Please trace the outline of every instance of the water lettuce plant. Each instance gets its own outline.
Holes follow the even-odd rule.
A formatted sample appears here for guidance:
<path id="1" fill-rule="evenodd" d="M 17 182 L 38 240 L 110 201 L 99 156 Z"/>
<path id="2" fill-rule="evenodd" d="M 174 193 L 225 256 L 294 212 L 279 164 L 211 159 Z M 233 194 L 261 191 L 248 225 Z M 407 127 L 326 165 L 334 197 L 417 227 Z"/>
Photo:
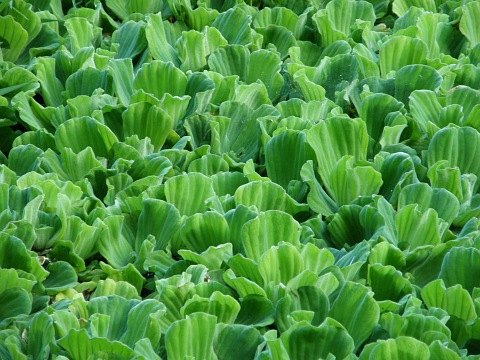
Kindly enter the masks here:
<path id="1" fill-rule="evenodd" d="M 84 0 L 2 0 L 0 10 L 0 358 L 8 360 L 43 359 L 301 360 L 314 359 L 377 360 L 480 359 L 480 26 L 480 2 L 473 0 L 264 0 Z"/>

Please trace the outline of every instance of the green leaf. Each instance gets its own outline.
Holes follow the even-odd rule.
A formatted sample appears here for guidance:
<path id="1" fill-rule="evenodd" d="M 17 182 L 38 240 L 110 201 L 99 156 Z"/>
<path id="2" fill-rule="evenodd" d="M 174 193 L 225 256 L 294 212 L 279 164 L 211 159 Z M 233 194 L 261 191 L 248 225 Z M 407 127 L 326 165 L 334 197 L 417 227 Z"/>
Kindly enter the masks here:
<path id="1" fill-rule="evenodd" d="M 257 295 L 247 295 L 240 300 L 241 307 L 235 322 L 237 324 L 241 324 L 251 326 L 260 327 L 267 326 L 274 323 L 274 309 L 273 305 L 271 301 L 265 297 Z"/>
<path id="2" fill-rule="evenodd" d="M 429 66 L 416 64 L 414 65 L 407 65 L 398 70 L 395 75 L 395 95 L 397 99 L 408 105 L 408 99 L 411 93 L 416 90 L 428 90 L 437 91 L 440 87 L 442 83 L 442 77 L 435 69 Z"/>
<path id="3" fill-rule="evenodd" d="M 180 236 L 185 243 L 188 249 L 198 253 L 202 252 L 211 246 L 215 246 L 229 242 L 229 236 L 230 232 L 228 224 L 225 218 L 220 213 L 209 211 L 204 213 L 192 215 L 185 221 L 180 231 Z"/>
<path id="4" fill-rule="evenodd" d="M 172 204 L 179 210 L 180 214 L 189 216 L 199 212 L 203 212 L 206 211 L 205 200 L 215 195 L 214 194 L 211 179 L 204 175 L 199 173 L 189 173 L 172 177 L 165 182 L 165 194 L 167 202 Z"/>
<path id="5" fill-rule="evenodd" d="M 228 44 L 227 40 L 223 37 L 220 31 L 212 27 L 208 27 L 202 32 L 192 30 L 183 33 L 182 36 L 176 44 L 177 51 L 180 63 L 181 63 L 180 68 L 183 72 L 188 70 L 195 71 L 201 70 L 207 66 L 207 59 L 211 53 L 220 47 Z"/>
<path id="6" fill-rule="evenodd" d="M 451 166 L 457 166 L 462 174 L 470 173 L 480 177 L 480 164 L 472 159 L 480 155 L 480 133 L 475 129 L 468 127 L 457 128 L 455 127 L 449 127 L 441 130 L 436 133 L 430 142 L 428 150 L 428 164 L 430 168 L 437 162 L 441 160 L 448 160 Z"/>
<path id="7" fill-rule="evenodd" d="M 329 310 L 329 301 L 325 293 L 319 288 L 311 286 L 304 286 L 297 289 L 289 291 L 286 296 L 281 298 L 277 303 L 275 311 L 276 323 L 280 331 L 285 332 L 292 326 L 294 326 L 294 321 L 291 316 L 293 312 L 301 310 L 312 312 L 313 316 L 311 320 L 312 324 L 316 326 L 321 324 L 325 319 Z"/>
<path id="8" fill-rule="evenodd" d="M 51 350 L 50 345 L 52 345 L 55 340 L 55 332 L 52 318 L 48 316 L 46 312 L 37 312 L 31 322 L 28 331 L 28 354 L 34 358 L 48 358 Z"/>
<path id="9" fill-rule="evenodd" d="M 10 322 L 12 318 L 16 317 L 21 315 L 30 314 L 32 307 L 32 302 L 31 297 L 27 291 L 21 288 L 16 287 L 5 290 L 0 295 L 0 303 L 3 304 L 0 310 L 0 325 L 2 327 Z"/>
<path id="10" fill-rule="evenodd" d="M 365 231 L 361 224 L 360 215 L 362 208 L 357 205 L 353 204 L 351 205 L 345 205 L 339 208 L 338 211 L 327 226 L 327 228 L 331 236 L 331 242 L 339 248 L 343 247 L 347 244 L 353 246 L 365 239 Z"/>
<path id="11" fill-rule="evenodd" d="M 391 360 L 395 359 L 416 360 L 426 359 L 430 358 L 430 354 L 428 346 L 424 343 L 411 337 L 399 337 L 395 339 L 379 340 L 375 343 L 370 344 L 365 347 L 358 360 L 367 360 L 380 359 Z"/>
<path id="12" fill-rule="evenodd" d="M 366 97 L 362 102 L 359 111 L 360 117 L 365 121 L 368 133 L 378 144 L 387 124 L 385 123 L 386 118 L 390 113 L 403 110 L 404 106 L 403 104 L 393 97 L 384 93 L 379 93 Z"/>
<path id="13" fill-rule="evenodd" d="M 104 165 L 100 161 L 96 159 L 95 155 L 91 147 L 86 148 L 76 154 L 71 150 L 73 149 L 67 147 L 62 149 L 60 156 L 50 149 L 45 152 L 41 160 L 41 167 L 46 170 L 57 175 L 59 179 L 66 181 L 79 181 L 85 177 L 92 169 L 104 168 Z"/>
<path id="14" fill-rule="evenodd" d="M 77 54 L 81 49 L 97 45 L 97 43 L 100 39 L 102 31 L 102 29 L 94 25 L 85 18 L 83 17 L 73 17 L 66 20 L 64 25 L 68 32 L 69 36 L 69 40 L 70 50 L 73 55 Z"/>
<path id="15" fill-rule="evenodd" d="M 115 58 L 120 59 L 130 58 L 134 58 L 146 49 L 148 44 L 145 33 L 145 23 L 141 22 L 128 21 L 123 24 L 119 29 L 113 32 L 111 41 L 118 44 L 117 53 L 115 54 Z"/>
<path id="16" fill-rule="evenodd" d="M 469 323 L 475 320 L 477 316 L 473 301 L 467 290 L 463 289 L 460 284 L 446 288 L 443 279 L 437 279 L 424 286 L 421 291 L 421 295 L 428 308 L 432 308 L 433 307 L 445 310 L 449 315 L 454 316 Z"/>
<path id="17" fill-rule="evenodd" d="M 246 45 L 251 42 L 252 38 L 250 25 L 251 21 L 251 16 L 247 15 L 240 7 L 235 7 L 219 14 L 216 18 L 212 25 L 220 31 L 223 37 L 227 40 L 229 44 L 233 44 Z"/>
<path id="18" fill-rule="evenodd" d="M 50 264 L 47 268 L 49 274 L 46 279 L 42 283 L 46 290 L 47 294 L 53 295 L 66 290 L 76 285 L 77 285 L 77 275 L 75 271 L 69 263 L 63 261 L 59 261 Z"/>
<path id="19" fill-rule="evenodd" d="M 32 270 L 32 265 L 31 258 L 25 245 L 19 238 L 9 235 L 5 232 L 0 232 L 0 268 L 7 269 L 11 268 L 23 270 L 28 272 Z M 10 202 L 15 199 L 10 198 Z M 12 208 L 12 205 L 9 206 Z"/>
<path id="20" fill-rule="evenodd" d="M 122 233 L 123 221 L 124 220 L 123 216 L 117 215 L 106 217 L 103 221 L 98 219 L 98 227 L 103 234 L 97 241 L 97 248 L 100 254 L 106 258 L 109 264 L 116 268 L 121 268 L 131 262 L 135 255 L 133 247 L 135 245 L 128 241 Z"/>
<path id="21" fill-rule="evenodd" d="M 273 246 L 278 245 L 280 241 L 288 242 L 299 247 L 299 241 L 301 230 L 300 224 L 294 220 L 292 216 L 284 212 L 275 210 L 270 210 L 260 214 L 255 218 L 245 223 L 241 231 L 241 235 L 243 247 L 248 258 L 258 262 L 262 255 Z"/>
<path id="22" fill-rule="evenodd" d="M 287 29 L 283 27 L 275 25 L 269 25 L 265 28 L 256 28 L 256 30 L 259 34 L 263 35 L 263 40 L 264 46 L 268 46 L 269 44 L 273 44 L 276 48 L 280 55 L 282 59 L 286 58 L 291 47 L 296 46 L 296 41 L 295 37 L 293 33 Z"/>
<path id="23" fill-rule="evenodd" d="M 58 148 L 60 149 L 68 147 L 72 149 L 74 153 L 78 153 L 90 146 L 97 156 L 107 157 L 110 150 L 114 143 L 118 142 L 118 140 L 114 133 L 105 125 L 90 117 L 83 117 L 79 118 L 74 118 L 67 121 L 60 125 L 55 133 L 55 140 Z M 76 134 L 76 136 L 72 138 L 71 134 Z"/>
<path id="24" fill-rule="evenodd" d="M 114 90 L 120 101 L 124 106 L 128 106 L 130 103 L 130 99 L 135 91 L 133 86 L 134 76 L 132 60 L 127 58 L 128 59 L 110 59 L 108 67 L 109 67 L 109 71 L 112 77 Z"/>
<path id="25" fill-rule="evenodd" d="M 295 215 L 296 213 L 308 210 L 308 205 L 300 204 L 290 197 L 281 186 L 271 182 L 258 181 L 254 181 L 239 187 L 236 191 L 234 196 L 235 202 L 238 205 L 244 205 L 248 207 L 254 205 L 258 211 L 277 210 L 284 211 L 291 215 Z"/>
<path id="26" fill-rule="evenodd" d="M 124 360 L 128 359 L 134 356 L 134 353 L 132 349 L 118 341 L 111 341 L 103 337 L 96 337 L 90 338 L 85 329 L 77 330 L 72 329 L 66 336 L 59 340 L 59 344 L 66 350 L 71 357 L 80 360 L 88 360 L 94 358 L 105 358 L 106 356 Z"/>
<path id="27" fill-rule="evenodd" d="M 208 154 L 203 156 L 199 159 L 192 161 L 188 167 L 188 172 L 198 172 L 204 174 L 208 176 L 213 176 L 219 174 L 224 174 L 229 171 L 229 166 L 227 162 L 223 158 L 218 155 L 212 154 Z M 216 190 L 217 195 L 220 195 Z M 218 177 L 215 178 L 218 179 Z"/>
<path id="28" fill-rule="evenodd" d="M 23 28 L 21 24 L 16 21 L 13 16 L 9 15 L 0 17 L 0 37 L 6 41 L 8 45 L 8 48 L 2 49 L 3 57 L 4 61 L 10 61 L 14 62 L 20 55 L 22 51 L 28 42 L 28 32 Z"/>
<path id="29" fill-rule="evenodd" d="M 396 204 L 400 191 L 404 187 L 410 184 L 418 182 L 415 170 L 415 165 L 411 156 L 403 152 L 397 152 L 388 155 L 383 161 L 381 167 L 382 178 L 384 182 L 380 190 L 380 194 L 384 196 L 391 204 Z"/>
<path id="30" fill-rule="evenodd" d="M 258 262 L 259 271 L 266 284 L 272 282 L 276 285 L 281 283 L 285 285 L 293 278 L 301 273 L 304 269 L 303 259 L 302 258 L 296 247 L 288 243 L 281 243 L 277 246 L 274 246 L 265 252 Z"/>
<path id="31" fill-rule="evenodd" d="M 362 285 L 347 281 L 341 289 L 336 299 L 333 303 L 329 312 L 329 316 L 341 323 L 352 337 L 354 341 L 356 351 L 365 342 L 372 333 L 380 317 L 380 310 L 378 304 L 369 293 L 367 288 Z"/>
<path id="32" fill-rule="evenodd" d="M 316 178 L 313 161 L 309 160 L 302 167 L 300 174 L 304 182 L 308 184 L 310 188 L 310 191 L 307 198 L 307 202 L 311 209 L 316 212 L 325 216 L 332 215 L 338 211 L 338 206 L 335 202 L 325 191 L 319 182 Z"/>
<path id="33" fill-rule="evenodd" d="M 347 205 L 357 198 L 363 196 L 370 196 L 378 193 L 383 183 L 381 173 L 375 170 L 373 166 L 354 166 L 354 156 L 343 156 L 337 163 L 332 170 L 329 180 L 330 187 L 337 205 Z"/>
<path id="34" fill-rule="evenodd" d="M 313 126 L 307 133 L 307 141 L 315 152 L 318 162 L 318 166 L 317 170 L 324 184 L 329 191 L 331 189 L 330 176 L 337 162 L 345 155 L 353 155 L 356 161 L 366 160 L 368 143 L 368 136 L 365 122 L 359 119 L 351 119 L 343 117 L 332 117 Z"/>
<path id="35" fill-rule="evenodd" d="M 176 53 L 175 49 L 168 41 L 167 35 L 170 35 L 166 29 L 162 19 L 162 13 L 152 13 L 147 16 L 146 35 L 149 50 L 155 60 L 160 60 L 164 62 L 172 62 L 175 66 L 179 66 L 180 62 Z"/>
<path id="36" fill-rule="evenodd" d="M 281 339 L 289 355 L 289 359 L 296 360 L 311 358 L 326 359 L 332 356 L 339 359 L 347 358 L 352 352 L 354 348 L 354 344 L 352 338 L 340 323 L 328 317 L 325 322 L 318 327 L 307 325 L 300 326 L 293 328 L 282 335 Z"/>
<path id="37" fill-rule="evenodd" d="M 400 17 L 404 15 L 407 11 L 413 7 L 420 8 L 424 9 L 424 11 L 437 12 L 436 4 L 434 0 L 394 0 L 392 5 L 392 9 L 395 14 Z"/>
<path id="38" fill-rule="evenodd" d="M 128 313 L 128 317 L 125 332 L 120 339 L 122 343 L 126 344 L 132 348 L 142 339 L 148 339 L 152 344 L 156 344 L 160 339 L 161 334 L 159 320 L 157 319 L 165 314 L 165 308 L 163 304 L 156 300 L 152 299 L 145 299 L 132 307 Z"/>
<path id="39" fill-rule="evenodd" d="M 267 87 L 270 99 L 273 100 L 278 96 L 284 81 L 280 73 L 281 58 L 274 52 L 262 49 L 255 51 L 250 54 L 248 50 L 244 47 L 239 45 L 229 45 L 225 47 L 219 48 L 212 53 L 208 60 L 208 64 L 211 70 L 215 71 L 225 76 L 238 75 L 240 79 L 248 84 L 261 80 Z"/>
<path id="40" fill-rule="evenodd" d="M 390 337 L 395 338 L 402 336 L 409 336 L 422 341 L 428 332 L 433 331 L 443 334 L 449 338 L 451 337 L 451 331 L 441 320 L 434 316 L 427 316 L 419 314 L 405 314 L 402 316 L 390 312 L 382 315 L 380 321 L 381 326 L 389 333 Z"/>
<path id="41" fill-rule="evenodd" d="M 218 359 L 219 360 L 251 359 L 253 359 L 257 353 L 257 349 L 263 341 L 263 338 L 258 330 L 248 326 L 236 324 L 219 324 L 216 328 L 216 335 L 213 344 L 214 351 Z"/>
<path id="42" fill-rule="evenodd" d="M 480 42 L 480 31 L 476 25 L 476 20 L 480 15 L 480 5 L 476 2 L 472 2 L 466 4 L 462 6 L 462 16 L 460 22 L 459 28 L 461 32 L 465 35 L 470 43 L 470 47 L 474 46 Z"/>
<path id="43" fill-rule="evenodd" d="M 401 272 L 397 270 L 392 266 L 385 266 L 378 264 L 368 266 L 368 281 L 374 293 L 374 296 L 377 301 L 382 301 L 386 300 L 399 301 L 404 296 L 411 293 L 413 291 L 413 287 L 408 280 L 403 277 Z"/>
<path id="44" fill-rule="evenodd" d="M 458 200 L 455 195 L 449 192 L 448 190 L 440 188 L 433 188 L 424 183 L 409 184 L 401 190 L 398 199 L 398 208 L 399 210 L 407 205 L 415 203 L 419 205 L 418 211 L 425 212 L 429 208 L 433 209 L 437 212 L 439 217 L 446 221 L 450 225 L 457 216 L 460 209 L 460 205 Z"/>
<path id="45" fill-rule="evenodd" d="M 412 204 L 404 207 L 398 212 L 395 221 L 396 226 L 398 230 L 398 240 L 401 247 L 403 246 L 412 249 L 426 245 L 435 245 L 440 244 L 443 233 L 446 228 L 446 224 L 441 222 L 443 221 L 438 218 L 438 215 L 434 209 L 430 208 L 424 212 L 419 211 L 417 204 Z"/>
<path id="46" fill-rule="evenodd" d="M 138 72 L 134 80 L 133 86 L 137 90 L 142 90 L 155 96 L 160 101 L 166 93 L 168 93 L 173 96 L 181 96 L 185 94 L 187 83 L 187 77 L 181 70 L 177 68 L 170 62 L 164 62 L 159 60 L 155 60 L 144 64 Z"/>
<path id="47" fill-rule="evenodd" d="M 240 310 L 240 304 L 232 297 L 228 295 L 224 295 L 216 290 L 209 298 L 205 298 L 195 295 L 190 299 L 187 300 L 181 311 L 182 315 L 186 317 L 194 313 L 200 313 L 214 315 L 217 319 L 217 323 L 233 324 Z"/>
<path id="48" fill-rule="evenodd" d="M 172 324 L 165 334 L 165 345 L 168 358 L 174 360 L 183 360 L 188 357 L 209 360 L 214 360 L 215 358 L 213 347 L 214 336 L 216 320 L 215 316 L 204 313 L 193 313 L 184 320 L 180 320 Z"/>
<path id="49" fill-rule="evenodd" d="M 230 268 L 223 274 L 223 279 L 227 285 L 234 289 L 238 293 L 241 298 L 245 298 L 250 295 L 260 296 L 266 298 L 266 293 L 264 289 L 256 283 L 246 278 L 242 277 L 237 277 L 234 272 Z"/>
<path id="50" fill-rule="evenodd" d="M 23 175 L 31 171 L 35 171 L 39 169 L 40 159 L 42 154 L 43 154 L 42 150 L 31 144 L 26 145 L 22 145 L 15 147 L 10 151 L 8 161 L 8 166 L 11 170 L 15 171 L 18 176 Z"/>
<path id="51" fill-rule="evenodd" d="M 179 230 L 181 225 L 179 212 L 174 206 L 161 200 L 153 199 L 144 199 L 142 209 L 138 219 L 138 223 L 136 241 L 138 243 L 143 242 L 149 235 L 153 235 L 156 240 L 155 250 L 164 250 Z"/>
<path id="52" fill-rule="evenodd" d="M 267 172 L 270 179 L 280 185 L 286 190 L 291 180 L 301 180 L 300 172 L 302 167 L 307 160 L 313 160 L 313 153 L 306 141 L 306 137 L 305 133 L 292 130 L 286 130 L 277 135 L 273 136 L 268 142 L 265 148 L 265 160 Z"/>
<path id="53" fill-rule="evenodd" d="M 465 289 L 471 293 L 473 292 L 474 288 L 480 288 L 480 278 L 477 277 L 480 265 L 480 251 L 474 248 L 454 247 L 445 255 L 439 275 L 439 278 L 444 280 L 446 287 L 460 285 Z M 460 268 L 455 264 L 463 264 Z"/>
<path id="54" fill-rule="evenodd" d="M 414 38 L 400 35 L 391 38 L 381 45 L 379 52 L 379 62 L 381 73 L 383 78 L 387 78 L 391 70 L 396 71 L 407 65 L 416 64 L 424 64 L 426 60 L 428 49 L 426 44 L 421 40 Z M 402 56 L 397 56 L 398 53 L 402 53 Z"/>
<path id="55" fill-rule="evenodd" d="M 111 279 L 104 280 L 99 281 L 95 290 L 90 297 L 93 298 L 103 296 L 116 295 L 121 296 L 128 300 L 133 299 L 141 299 L 135 287 L 129 283 L 124 281 L 115 281 Z"/>
<path id="56" fill-rule="evenodd" d="M 36 282 L 32 279 L 23 278 L 19 276 L 19 272 L 14 269 L 0 269 L 0 293 L 6 290 L 13 288 L 21 288 L 27 290 L 27 292 L 31 292 L 32 289 Z"/>
<path id="57" fill-rule="evenodd" d="M 124 128 L 126 136 L 138 135 L 139 139 L 150 138 L 154 147 L 154 151 L 159 151 L 162 147 L 169 133 L 173 126 L 173 119 L 163 109 L 158 106 L 153 105 L 147 102 L 138 102 L 140 103 L 131 104 L 122 115 Z"/>
<path id="58" fill-rule="evenodd" d="M 192 251 L 188 250 L 178 250 L 179 255 L 185 260 L 191 261 L 200 264 L 204 265 L 208 268 L 214 270 L 220 269 L 223 263 L 228 261 L 232 256 L 232 248 L 233 248 L 231 243 L 224 243 L 214 247 L 210 246 L 208 249 L 201 253 L 196 253 Z"/>

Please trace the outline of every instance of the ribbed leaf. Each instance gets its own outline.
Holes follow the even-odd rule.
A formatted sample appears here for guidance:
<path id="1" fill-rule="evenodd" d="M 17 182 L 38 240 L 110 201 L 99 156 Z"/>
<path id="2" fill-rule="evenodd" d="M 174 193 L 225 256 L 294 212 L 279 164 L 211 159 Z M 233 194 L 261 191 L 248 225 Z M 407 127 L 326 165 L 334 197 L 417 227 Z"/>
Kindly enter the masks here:
<path id="1" fill-rule="evenodd" d="M 236 323 L 239 324 L 248 325 L 258 327 L 266 326 L 274 323 L 274 308 L 272 302 L 268 299 L 262 296 L 256 295 L 248 295 L 240 300 L 241 308 L 239 313 L 236 319 Z"/>
<path id="2" fill-rule="evenodd" d="M 85 18 L 83 17 L 72 17 L 64 21 L 64 25 L 67 30 L 69 35 L 70 44 L 70 50 L 72 54 L 78 53 L 81 49 L 97 45 L 97 41 L 101 39 L 101 31 L 102 29 L 94 25 Z"/>
<path id="3" fill-rule="evenodd" d="M 367 288 L 363 285 L 350 282 L 346 282 L 342 288 L 331 308 L 329 316 L 341 323 L 346 329 L 354 341 L 357 350 L 371 334 L 380 317 L 380 312 L 378 304 L 369 293 Z"/>
<path id="4" fill-rule="evenodd" d="M 292 330 L 287 332 L 280 337 L 286 349 L 291 360 L 312 359 L 325 359 L 332 355 L 338 359 L 342 359 L 348 357 L 354 349 L 354 346 L 352 338 L 340 323 L 330 318 L 328 318 L 323 324 L 318 327 L 314 327 L 310 325 L 299 326 Z"/>
<path id="5" fill-rule="evenodd" d="M 339 160 L 332 170 L 329 180 L 329 185 L 334 196 L 336 204 L 340 206 L 350 204 L 352 201 L 361 196 L 371 196 L 378 193 L 383 183 L 381 173 L 375 170 L 373 166 L 354 166 L 354 158 L 351 156 L 345 156 Z"/>
<path id="6" fill-rule="evenodd" d="M 271 210 L 260 214 L 256 218 L 249 221 L 243 226 L 241 231 L 242 243 L 247 257 L 257 262 L 265 252 L 273 246 L 278 245 L 279 242 L 283 241 L 298 245 L 301 231 L 301 225 L 290 215 L 281 211 Z"/>
<path id="7" fill-rule="evenodd" d="M 426 65 L 407 65 L 398 70 L 395 77 L 395 94 L 396 98 L 406 104 L 408 104 L 408 100 L 411 93 L 416 90 L 430 90 L 437 91 L 440 87 L 442 83 L 442 76 L 433 68 Z"/>
<path id="8" fill-rule="evenodd" d="M 280 245 L 272 247 L 263 254 L 258 263 L 259 271 L 263 278 L 266 284 L 272 282 L 276 285 L 281 283 L 285 285 L 293 278 L 299 274 L 304 270 L 303 260 L 296 247 L 288 243 L 281 243 Z"/>
<path id="9" fill-rule="evenodd" d="M 474 46 L 480 42 L 480 32 L 477 21 L 480 16 L 480 4 L 477 2 L 471 2 L 466 4 L 462 8 L 462 16 L 459 27 L 460 31 L 466 36 L 470 43 L 470 47 Z"/>
<path id="10" fill-rule="evenodd" d="M 180 231 L 180 235 L 189 250 L 200 253 L 206 250 L 211 246 L 215 246 L 229 242 L 229 235 L 230 233 L 227 221 L 225 219 L 221 214 L 211 211 L 200 214 L 195 214 L 189 217 L 184 223 Z"/>
<path id="11" fill-rule="evenodd" d="M 280 185 L 286 190 L 291 180 L 301 180 L 300 171 L 302 167 L 307 160 L 313 160 L 314 153 L 306 141 L 306 137 L 305 133 L 292 130 L 287 130 L 271 138 L 265 148 L 265 158 L 267 173 L 270 179 Z"/>
<path id="12" fill-rule="evenodd" d="M 214 195 L 211 179 L 200 173 L 189 173 L 172 177 L 165 182 L 165 194 L 167 202 L 173 204 L 179 211 L 181 215 L 193 215 L 193 214 L 206 211 L 205 200 Z"/>
<path id="13" fill-rule="evenodd" d="M 138 72 L 134 81 L 134 88 L 138 90 L 140 89 L 155 96 L 160 101 L 166 92 L 173 96 L 181 96 L 185 94 L 187 83 L 187 78 L 185 74 L 171 63 L 158 60 L 155 60 L 149 63 L 145 63 Z"/>
<path id="14" fill-rule="evenodd" d="M 9 49 L 2 49 L 3 55 L 3 59 L 6 61 L 10 61 L 14 62 L 20 55 L 23 49 L 28 41 L 28 32 L 23 28 L 21 24 L 16 21 L 13 16 L 9 15 L 0 17 L 0 37 L 8 43 Z"/>
<path id="15" fill-rule="evenodd" d="M 445 256 L 440 272 L 439 278 L 444 280 L 446 287 L 453 286 L 458 284 L 471 293 L 473 292 L 474 288 L 480 288 L 480 251 L 474 248 L 453 247 Z"/>
<path id="16" fill-rule="evenodd" d="M 254 205 L 259 211 L 276 210 L 284 211 L 292 215 L 308 209 L 308 205 L 300 204 L 290 197 L 281 186 L 271 182 L 255 181 L 239 187 L 236 191 L 234 196 L 236 205 L 242 204 L 248 207 Z"/>
<path id="17" fill-rule="evenodd" d="M 145 22 L 140 22 L 128 21 L 122 25 L 122 27 L 115 31 L 112 35 L 112 43 L 118 43 L 118 49 L 115 58 L 119 59 L 130 58 L 134 58 L 146 49 L 148 44 L 145 33 Z"/>
<path id="18" fill-rule="evenodd" d="M 125 134 L 127 136 L 137 135 L 140 139 L 149 138 L 154 146 L 154 151 L 159 151 L 162 147 L 173 125 L 173 120 L 166 111 L 159 107 L 146 102 L 138 102 L 140 103 L 131 104 L 122 115 Z"/>
<path id="19" fill-rule="evenodd" d="M 400 337 L 395 339 L 381 340 L 371 344 L 367 345 L 360 355 L 359 360 L 371 360 L 378 359 L 393 360 L 397 359 L 414 360 L 430 359 L 430 354 L 428 346 L 424 343 L 411 337 Z"/>
<path id="20" fill-rule="evenodd" d="M 404 242 L 403 246 L 407 246 L 411 249 L 426 245 L 438 245 L 441 241 L 441 237 L 445 228 L 440 222 L 436 211 L 430 208 L 424 212 L 418 211 L 418 204 L 412 204 L 404 207 L 398 212 L 395 221 L 396 226 L 398 230 L 398 239 L 399 243 Z"/>
<path id="21" fill-rule="evenodd" d="M 411 293 L 413 289 L 413 287 L 408 280 L 403 277 L 401 272 L 397 270 L 392 266 L 385 266 L 378 264 L 368 266 L 368 281 L 374 293 L 374 296 L 377 301 L 389 300 L 394 301 L 399 301 L 404 296 Z"/>
<path id="22" fill-rule="evenodd" d="M 366 160 L 368 143 L 368 135 L 365 122 L 359 119 L 353 119 L 342 117 L 332 117 L 313 126 L 307 133 L 307 141 L 313 149 L 316 155 L 318 163 L 317 170 L 325 186 L 330 190 L 330 176 L 337 162 L 345 155 L 353 155 L 356 161 Z"/>
<path id="23" fill-rule="evenodd" d="M 350 36 L 351 28 L 357 20 L 361 19 L 361 20 L 370 22 L 372 26 L 376 19 L 375 13 L 372 4 L 366 1 L 337 0 L 333 0 L 327 4 L 326 8 L 328 16 L 336 30 L 341 32 L 347 36 Z"/>
<path id="24" fill-rule="evenodd" d="M 31 312 L 32 306 L 32 301 L 29 294 L 26 290 L 18 287 L 14 287 L 6 290 L 0 293 L 0 302 L 2 305 L 0 308 L 0 326 L 4 326 L 4 324 L 8 323 L 11 318 L 21 315 L 28 314 Z"/>
<path id="25" fill-rule="evenodd" d="M 155 250 L 162 250 L 166 248 L 181 226 L 180 219 L 180 215 L 177 209 L 172 205 L 161 200 L 153 199 L 145 199 L 143 202 L 143 207 L 138 219 L 137 237 L 136 239 L 137 243 L 142 242 L 150 234 L 154 236 L 156 240 Z"/>
<path id="26" fill-rule="evenodd" d="M 190 299 L 186 301 L 185 305 L 182 307 L 181 312 L 185 317 L 195 313 L 201 313 L 213 315 L 217 317 L 217 323 L 233 324 L 240 310 L 240 304 L 235 299 L 228 295 L 224 295 L 216 290 L 209 298 L 205 298 L 195 295 Z"/>
<path id="27" fill-rule="evenodd" d="M 46 312 L 38 312 L 33 318 L 30 324 L 28 332 L 28 354 L 33 358 L 37 359 L 48 358 L 50 353 L 50 346 L 55 340 L 55 332 L 52 318 L 48 316 Z"/>
<path id="28" fill-rule="evenodd" d="M 53 295 L 66 290 L 76 285 L 77 283 L 77 275 L 75 271 L 72 266 L 68 263 L 63 261 L 58 261 L 50 264 L 47 268 L 49 274 L 46 279 L 42 283 L 46 290 L 47 294 Z"/>
<path id="29" fill-rule="evenodd" d="M 394 0 L 393 2 L 392 9 L 395 14 L 400 17 L 404 15 L 407 11 L 413 7 L 422 8 L 426 11 L 435 12 L 437 11 L 436 4 L 434 0 Z"/>
<path id="30" fill-rule="evenodd" d="M 222 325 L 218 324 L 216 328 L 216 334 L 213 345 L 215 353 L 218 359 L 219 360 L 253 359 L 257 352 L 257 348 L 263 341 L 263 337 L 261 336 L 259 331 L 254 328 L 248 326 L 235 324 L 236 325 Z"/>
<path id="31" fill-rule="evenodd" d="M 433 188 L 424 183 L 413 184 L 408 185 L 400 192 L 398 200 L 398 209 L 400 209 L 407 205 L 415 203 L 419 205 L 419 211 L 424 212 L 429 208 L 433 208 L 438 213 L 439 217 L 443 219 L 450 224 L 452 223 L 457 216 L 460 209 L 460 205 L 458 200 L 455 195 L 449 192 L 448 190 L 440 188 Z"/>
<path id="32" fill-rule="evenodd" d="M 450 315 L 456 316 L 458 318 L 464 320 L 468 323 L 473 321 L 477 317 L 472 299 L 467 290 L 463 289 L 461 285 L 457 285 L 446 288 L 443 279 L 439 279 L 431 282 L 422 288 L 421 293 L 424 302 L 428 308 L 434 307 L 443 309 Z"/>
<path id="33" fill-rule="evenodd" d="M 441 333 L 445 335 L 449 338 L 451 337 L 451 331 L 441 320 L 433 316 L 426 316 L 418 314 L 410 314 L 401 316 L 390 312 L 382 315 L 380 321 L 380 323 L 393 339 L 402 336 L 409 336 L 422 341 L 427 332 L 433 331 Z"/>
<path id="34" fill-rule="evenodd" d="M 78 153 L 90 146 L 97 156 L 107 157 L 110 150 L 114 143 L 118 142 L 117 138 L 111 130 L 105 125 L 90 117 L 82 117 L 68 120 L 59 126 L 55 134 L 55 138 L 57 146 L 60 149 L 67 147 L 71 148 L 76 153 Z M 71 135 L 75 133 L 75 137 Z"/>
<path id="35" fill-rule="evenodd" d="M 85 329 L 79 330 L 72 330 L 66 336 L 59 340 L 59 344 L 65 349 L 72 358 L 80 360 L 88 360 L 94 358 L 114 357 L 117 359 L 128 359 L 134 356 L 134 353 L 132 349 L 118 341 L 111 341 L 103 337 L 96 337 L 90 338 Z"/>
<path id="36" fill-rule="evenodd" d="M 426 44 L 421 40 L 415 38 L 399 35 L 388 40 L 381 46 L 379 54 L 379 63 L 382 76 L 384 79 L 392 70 L 396 71 L 407 65 L 416 64 L 423 64 L 426 60 L 428 49 Z M 402 56 L 397 56 L 398 52 L 402 54 Z"/>
<path id="37" fill-rule="evenodd" d="M 252 37 L 250 25 L 251 21 L 251 16 L 247 15 L 240 7 L 235 7 L 218 15 L 212 25 L 220 31 L 223 37 L 227 40 L 229 44 L 234 44 L 245 45 L 251 42 Z"/>
<path id="38" fill-rule="evenodd" d="M 183 360 L 190 357 L 199 359 L 210 360 L 215 360 L 213 348 L 213 344 L 216 320 L 215 316 L 203 313 L 190 314 L 185 320 L 180 320 L 172 324 L 165 334 L 165 345 L 168 358 L 174 360 Z"/>
<path id="39" fill-rule="evenodd" d="M 457 166 L 460 170 L 462 174 L 470 173 L 480 177 L 480 162 L 473 160 L 480 157 L 480 133 L 476 130 L 469 127 L 457 128 L 449 127 L 441 130 L 435 134 L 430 143 L 428 151 L 428 163 L 429 167 L 441 160 L 448 160 L 451 166 Z"/>
<path id="40" fill-rule="evenodd" d="M 168 42 L 167 37 L 167 33 L 164 26 L 162 18 L 162 14 L 152 14 L 154 13 L 148 15 L 147 19 L 146 34 L 146 38 L 148 42 L 150 52 L 155 60 L 160 60 L 166 62 L 170 61 L 177 67 L 180 63 L 174 47 Z"/>

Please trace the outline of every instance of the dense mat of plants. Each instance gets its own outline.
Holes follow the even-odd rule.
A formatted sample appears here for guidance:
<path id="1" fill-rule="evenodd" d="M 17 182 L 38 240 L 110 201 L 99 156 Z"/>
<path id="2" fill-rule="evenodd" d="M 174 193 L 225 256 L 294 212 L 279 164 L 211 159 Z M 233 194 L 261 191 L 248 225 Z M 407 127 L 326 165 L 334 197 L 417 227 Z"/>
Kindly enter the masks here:
<path id="1" fill-rule="evenodd" d="M 41 359 L 199 359 L 330 359 L 433 359 L 480 359 L 480 33 L 480 2 L 464 0 L 267 0 L 108 0 L 72 1 L 50 0 L 3 0 L 0 4 L 0 359 Z"/>

